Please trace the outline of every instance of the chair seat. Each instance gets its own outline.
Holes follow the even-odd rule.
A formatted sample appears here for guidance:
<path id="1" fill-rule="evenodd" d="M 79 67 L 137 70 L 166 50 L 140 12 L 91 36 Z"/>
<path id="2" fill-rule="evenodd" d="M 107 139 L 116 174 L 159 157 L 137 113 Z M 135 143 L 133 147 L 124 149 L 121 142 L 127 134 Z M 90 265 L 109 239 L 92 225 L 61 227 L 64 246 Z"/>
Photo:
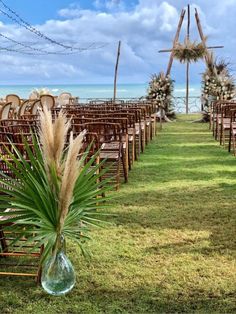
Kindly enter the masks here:
<path id="1" fill-rule="evenodd" d="M 119 142 L 112 142 L 110 143 L 103 143 L 102 151 L 105 150 L 103 151 L 110 150 L 119 150 L 120 146 Z"/>
<path id="2" fill-rule="evenodd" d="M 129 136 L 129 142 L 133 142 L 134 141 L 134 137 L 132 136 L 133 135 Z"/>
<path id="3" fill-rule="evenodd" d="M 117 160 L 119 157 L 119 153 L 115 151 L 114 152 L 108 151 L 104 152 L 101 152 L 100 154 L 100 158 L 103 159 L 110 159 Z"/>
<path id="4" fill-rule="evenodd" d="M 230 123 L 230 118 L 223 118 L 223 124 L 224 124 L 227 123 L 225 124 Z"/>
<path id="5" fill-rule="evenodd" d="M 141 130 L 144 131 L 145 127 L 145 125 L 143 121 L 141 124 Z"/>
<path id="6" fill-rule="evenodd" d="M 135 131 L 135 129 L 133 128 L 128 128 L 128 135 L 133 135 Z"/>
<path id="7" fill-rule="evenodd" d="M 135 125 L 135 134 L 138 135 L 140 134 L 140 125 L 141 124 L 137 123 Z"/>

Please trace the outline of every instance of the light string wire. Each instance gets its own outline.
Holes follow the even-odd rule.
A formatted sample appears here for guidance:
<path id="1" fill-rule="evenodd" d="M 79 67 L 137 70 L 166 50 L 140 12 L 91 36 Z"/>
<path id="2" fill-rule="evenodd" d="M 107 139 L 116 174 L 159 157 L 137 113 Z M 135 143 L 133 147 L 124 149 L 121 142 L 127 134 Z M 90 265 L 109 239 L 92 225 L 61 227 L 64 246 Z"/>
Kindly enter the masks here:
<path id="1" fill-rule="evenodd" d="M 46 40 L 53 44 L 60 46 L 64 48 L 62 51 L 58 51 L 54 52 L 45 50 L 40 48 L 36 48 L 15 40 L 5 35 L 0 33 L 0 37 L 12 42 L 23 47 L 24 48 L 29 49 L 34 51 L 35 53 L 17 49 L 12 49 L 8 50 L 4 47 L 0 47 L 0 50 L 4 50 L 13 52 L 17 52 L 30 55 L 62 55 L 75 54 L 86 50 L 99 49 L 108 45 L 105 43 L 96 43 L 92 43 L 87 47 L 83 48 L 66 45 L 55 40 L 45 35 L 30 24 L 20 17 L 20 15 L 14 11 L 9 7 L 1 0 L 0 2 L 3 6 L 7 10 L 15 16 L 11 15 L 0 8 L 0 12 L 5 16 L 10 19 L 17 24 L 22 27 L 41 38 Z"/>

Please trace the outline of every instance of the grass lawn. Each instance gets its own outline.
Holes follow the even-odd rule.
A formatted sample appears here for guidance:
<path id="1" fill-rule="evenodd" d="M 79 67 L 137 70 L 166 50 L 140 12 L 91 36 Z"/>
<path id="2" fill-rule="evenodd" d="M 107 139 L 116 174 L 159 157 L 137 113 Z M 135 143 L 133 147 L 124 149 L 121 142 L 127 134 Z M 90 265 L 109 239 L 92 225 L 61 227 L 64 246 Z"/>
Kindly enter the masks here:
<path id="1" fill-rule="evenodd" d="M 148 147 L 131 172 L 129 183 L 121 187 L 120 191 L 114 194 L 116 198 L 110 211 L 117 216 L 111 219 L 112 225 L 103 229 L 94 231 L 94 240 L 89 244 L 94 256 L 89 264 L 81 256 L 78 248 L 74 245 L 70 246 L 69 253 L 77 271 L 77 283 L 72 292 L 63 297 L 50 297 L 31 281 L 26 281 L 4 277 L 0 277 L 0 313 L 36 314 L 69 313 L 173 313 L 236 313 L 236 264 L 235 260 L 236 236 L 236 159 L 214 141 L 206 124 L 190 123 L 196 116 L 178 116 L 178 122 L 165 124 L 161 133 Z"/>

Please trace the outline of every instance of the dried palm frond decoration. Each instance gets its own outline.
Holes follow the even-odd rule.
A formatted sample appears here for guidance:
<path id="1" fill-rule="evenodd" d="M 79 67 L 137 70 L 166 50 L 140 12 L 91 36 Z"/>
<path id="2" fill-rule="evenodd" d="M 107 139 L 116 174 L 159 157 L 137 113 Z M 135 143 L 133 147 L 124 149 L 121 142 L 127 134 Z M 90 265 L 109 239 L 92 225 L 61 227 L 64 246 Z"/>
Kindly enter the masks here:
<path id="1" fill-rule="evenodd" d="M 181 63 L 193 62 L 197 62 L 198 60 L 203 58 L 206 54 L 207 50 L 206 46 L 201 42 L 202 43 L 197 43 L 196 41 L 192 42 L 186 37 L 183 44 L 182 44 L 178 42 L 175 46 L 173 50 L 173 54 L 174 58 L 178 59 Z"/>
<path id="2" fill-rule="evenodd" d="M 215 72 L 215 60 L 216 62 L 214 55 L 214 53 L 212 52 L 207 51 L 206 55 L 205 56 L 206 63 L 207 67 L 205 73 L 209 75 L 210 76 L 214 74 Z"/>

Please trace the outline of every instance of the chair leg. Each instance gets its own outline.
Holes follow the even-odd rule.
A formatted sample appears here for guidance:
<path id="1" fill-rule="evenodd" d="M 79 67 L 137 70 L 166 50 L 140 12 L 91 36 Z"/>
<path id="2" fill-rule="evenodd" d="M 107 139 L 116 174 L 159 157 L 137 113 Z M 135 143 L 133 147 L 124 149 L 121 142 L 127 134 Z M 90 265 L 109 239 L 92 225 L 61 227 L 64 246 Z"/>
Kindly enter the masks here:
<path id="1" fill-rule="evenodd" d="M 234 157 L 235 155 L 236 157 L 236 152 L 235 141 L 235 137 L 233 134 L 232 138 L 233 150 Z"/>
<path id="2" fill-rule="evenodd" d="M 131 164 L 132 166 L 135 160 L 135 142 L 134 144 L 135 139 L 134 136 L 131 142 L 130 140 L 128 144 L 129 150 L 129 155 L 131 160 Z"/>
<path id="3" fill-rule="evenodd" d="M 143 153 L 145 148 L 146 142 L 146 138 L 145 125 L 143 129 L 141 129 L 141 152 Z"/>
<path id="4" fill-rule="evenodd" d="M 120 159 L 119 159 L 117 164 L 117 168 L 116 181 L 116 190 L 119 190 L 120 184 Z"/>
<path id="5" fill-rule="evenodd" d="M 231 145 L 232 135 L 231 130 L 230 128 L 229 135 L 229 139 L 228 148 L 228 152 L 231 152 Z"/>
<path id="6" fill-rule="evenodd" d="M 222 126 L 219 131 L 221 133 L 219 135 L 220 145 L 222 145 L 223 135 L 223 131 Z"/>
<path id="7" fill-rule="evenodd" d="M 129 182 L 128 181 L 128 169 L 125 156 L 124 155 L 122 150 L 121 160 L 122 160 L 123 171 L 125 183 Z"/>
<path id="8" fill-rule="evenodd" d="M 147 145 L 150 141 L 150 124 L 146 125 L 145 126 L 145 145 Z"/>
<path id="9" fill-rule="evenodd" d="M 216 121 L 215 134 L 215 140 L 218 140 L 218 124 Z"/>
<path id="10" fill-rule="evenodd" d="M 222 146 L 225 147 L 225 130 L 223 129 L 222 128 L 221 135 Z"/>
<path id="11" fill-rule="evenodd" d="M 129 150 L 127 148 L 126 156 L 127 154 L 128 160 L 128 166 L 129 170 L 131 170 L 132 164 L 132 163 Z"/>
<path id="12" fill-rule="evenodd" d="M 39 265 L 37 273 L 35 280 L 37 285 L 41 285 L 41 279 L 42 271 L 42 267 L 43 266 Z M 43 244 L 40 249 L 40 258 L 42 254 L 44 249 L 44 248 Z"/>
<path id="13" fill-rule="evenodd" d="M 140 154 L 141 148 L 141 143 L 140 134 L 136 134 L 138 135 L 135 135 L 135 160 L 137 161 Z"/>
<path id="14" fill-rule="evenodd" d="M 0 230 L 0 239 L 1 247 L 3 252 L 8 252 L 8 248 L 5 236 L 3 231 L 1 227 Z"/>

